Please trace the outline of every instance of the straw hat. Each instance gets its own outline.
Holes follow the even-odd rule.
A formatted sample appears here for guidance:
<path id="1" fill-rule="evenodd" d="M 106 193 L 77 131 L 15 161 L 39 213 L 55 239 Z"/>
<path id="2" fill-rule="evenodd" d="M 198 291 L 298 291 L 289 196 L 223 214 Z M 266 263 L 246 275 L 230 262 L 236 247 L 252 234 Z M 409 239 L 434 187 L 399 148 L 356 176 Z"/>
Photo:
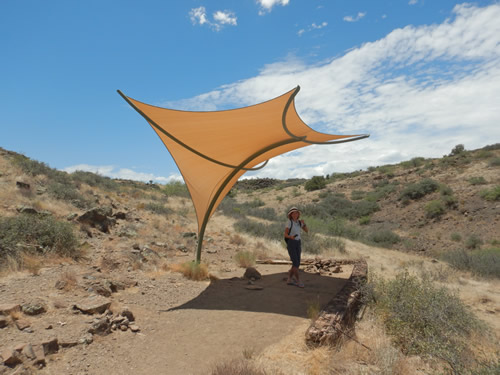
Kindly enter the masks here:
<path id="1" fill-rule="evenodd" d="M 302 212 L 295 207 L 291 207 L 293 208 L 290 208 L 287 214 L 287 217 L 290 218 L 291 214 L 294 212 L 298 212 L 300 216 L 301 213 Z"/>

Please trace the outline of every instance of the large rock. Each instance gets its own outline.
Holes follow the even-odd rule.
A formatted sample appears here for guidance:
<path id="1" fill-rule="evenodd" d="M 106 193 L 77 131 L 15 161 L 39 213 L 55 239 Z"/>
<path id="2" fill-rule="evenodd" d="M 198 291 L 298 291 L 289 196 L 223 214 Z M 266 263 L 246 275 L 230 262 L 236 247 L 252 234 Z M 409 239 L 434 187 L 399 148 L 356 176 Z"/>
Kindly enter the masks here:
<path id="1" fill-rule="evenodd" d="M 74 305 L 73 308 L 82 312 L 83 313 L 92 315 L 95 314 L 99 314 L 103 313 L 108 309 L 112 302 L 108 299 L 100 296 L 93 296 L 95 297 L 90 297 Z"/>
<path id="2" fill-rule="evenodd" d="M 116 224 L 116 219 L 112 217 L 112 209 L 109 207 L 97 207 L 89 210 L 77 218 L 77 221 L 88 224 L 93 227 L 96 228 L 105 233 L 109 233 L 109 229 Z"/>

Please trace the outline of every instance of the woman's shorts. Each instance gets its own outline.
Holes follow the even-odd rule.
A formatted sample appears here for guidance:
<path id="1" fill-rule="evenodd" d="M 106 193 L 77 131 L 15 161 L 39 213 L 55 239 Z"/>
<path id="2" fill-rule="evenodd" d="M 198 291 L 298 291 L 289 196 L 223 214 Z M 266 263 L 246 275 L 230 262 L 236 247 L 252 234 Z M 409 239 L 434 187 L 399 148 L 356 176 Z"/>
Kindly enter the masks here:
<path id="1" fill-rule="evenodd" d="M 299 240 L 292 240 L 290 239 L 287 244 L 287 249 L 293 266 L 298 268 L 300 266 L 301 256 L 301 241 Z"/>

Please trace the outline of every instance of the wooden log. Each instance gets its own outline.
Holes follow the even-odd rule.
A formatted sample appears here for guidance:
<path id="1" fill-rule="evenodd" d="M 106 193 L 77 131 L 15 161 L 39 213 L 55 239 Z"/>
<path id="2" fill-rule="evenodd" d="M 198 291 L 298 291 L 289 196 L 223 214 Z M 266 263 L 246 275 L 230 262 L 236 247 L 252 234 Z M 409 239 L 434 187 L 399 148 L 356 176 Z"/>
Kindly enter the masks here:
<path id="1" fill-rule="evenodd" d="M 359 289 L 361 285 L 365 283 L 367 279 L 367 263 L 363 260 L 359 260 L 354 263 L 354 268 L 348 281 L 338 294 L 330 301 L 311 324 L 306 333 L 306 343 L 311 346 L 317 346 L 328 345 L 333 346 L 339 343 L 340 338 L 353 329 L 357 314 L 361 304 L 361 293 Z"/>

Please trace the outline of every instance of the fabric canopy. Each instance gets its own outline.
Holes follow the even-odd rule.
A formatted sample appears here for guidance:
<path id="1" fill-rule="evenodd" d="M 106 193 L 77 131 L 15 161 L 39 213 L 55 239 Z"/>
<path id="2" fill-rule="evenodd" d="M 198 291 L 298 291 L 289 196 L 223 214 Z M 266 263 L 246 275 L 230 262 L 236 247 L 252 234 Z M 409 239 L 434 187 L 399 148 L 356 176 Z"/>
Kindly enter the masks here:
<path id="1" fill-rule="evenodd" d="M 240 177 L 248 170 L 256 170 L 262 168 L 269 159 L 278 155 L 313 144 L 328 144 L 352 141 L 368 137 L 368 135 L 333 135 L 316 132 L 305 124 L 297 114 L 293 100 L 301 87 L 296 88 L 276 98 L 260 104 L 231 110 L 206 112 L 196 112 L 167 109 L 146 104 L 128 97 L 118 90 L 119 94 L 138 112 L 145 118 L 166 146 L 177 165 L 183 177 L 192 199 L 196 213 L 198 224 L 198 238 L 197 261 L 201 259 L 201 250 L 204 233 L 208 220 L 223 199 Z"/>

